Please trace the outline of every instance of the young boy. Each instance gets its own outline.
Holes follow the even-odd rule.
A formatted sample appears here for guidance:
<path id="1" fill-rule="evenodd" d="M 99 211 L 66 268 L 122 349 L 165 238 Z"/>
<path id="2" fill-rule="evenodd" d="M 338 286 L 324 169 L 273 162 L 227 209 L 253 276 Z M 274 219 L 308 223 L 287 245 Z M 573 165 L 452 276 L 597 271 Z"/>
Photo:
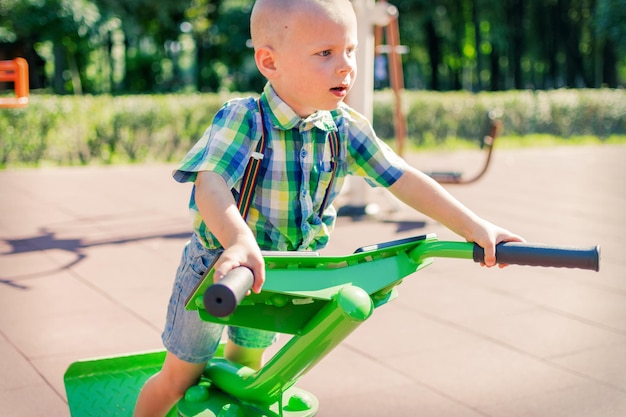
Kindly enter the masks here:
<path id="1" fill-rule="evenodd" d="M 495 265 L 495 245 L 502 241 L 521 241 L 520 237 L 481 219 L 456 200 L 434 181 L 407 164 L 378 139 L 366 119 L 343 103 L 356 77 L 355 56 L 357 45 L 356 19 L 350 0 L 257 0 L 252 11 L 251 30 L 256 65 L 268 81 L 259 101 L 249 98 L 232 100 L 224 105 L 203 137 L 184 159 L 174 176 L 179 182 L 194 181 L 190 206 L 194 219 L 194 234 L 185 248 L 171 298 L 163 339 L 168 352 L 162 370 L 146 383 L 137 401 L 135 416 L 163 416 L 199 377 L 218 345 L 222 332 L 222 326 L 200 322 L 196 312 L 185 312 L 184 301 L 210 263 L 219 256 L 214 268 L 216 281 L 237 266 L 248 266 L 254 273 L 253 291 L 258 294 L 264 282 L 265 274 L 261 250 L 318 250 L 326 245 L 336 219 L 336 212 L 330 204 L 339 192 L 345 176 L 351 174 L 365 177 L 371 184 L 387 187 L 393 194 L 413 208 L 440 222 L 469 241 L 475 242 L 485 249 L 484 265 Z M 230 328 L 226 354 L 229 359 L 254 368 L 261 367 L 263 350 L 273 342 L 274 334 L 255 330 Z M 236 204 L 244 170 L 262 135 L 267 142 L 247 218 L 243 218 Z M 333 157 L 330 139 L 336 132 L 338 143 Z M 330 181 L 334 163 L 336 167 L 334 181 Z"/>

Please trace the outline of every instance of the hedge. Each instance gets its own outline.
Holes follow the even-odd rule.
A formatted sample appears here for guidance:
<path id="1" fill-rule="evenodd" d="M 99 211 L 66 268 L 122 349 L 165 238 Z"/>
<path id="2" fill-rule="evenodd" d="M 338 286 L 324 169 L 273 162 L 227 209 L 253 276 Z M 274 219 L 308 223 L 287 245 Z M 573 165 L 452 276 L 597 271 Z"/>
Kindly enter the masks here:
<path id="1" fill-rule="evenodd" d="M 32 95 L 30 105 L 24 109 L 0 109 L 0 167 L 24 165 L 35 166 L 45 163 L 62 165 L 107 164 L 120 162 L 173 161 L 180 159 L 202 134 L 223 102 L 232 96 L 217 94 L 190 94 L 186 95 L 118 96 L 68 96 Z M 483 137 L 488 127 L 487 113 L 497 114 L 502 123 L 504 135 L 519 136 L 538 134 L 548 134 L 563 137 L 591 135 L 603 139 L 613 135 L 626 135 L 626 93 L 622 90 L 601 89 L 595 90 L 511 91 L 506 92 L 486 93 L 405 91 L 402 97 L 403 109 L 407 122 L 409 142 L 418 146 L 427 143 L 443 143 L 452 138 L 475 141 Z M 382 139 L 392 139 L 394 134 L 393 117 L 393 94 L 389 91 L 377 91 L 375 95 L 373 124 Z"/>
<path id="2" fill-rule="evenodd" d="M 614 135 L 622 135 L 626 133 L 626 92 L 622 90 L 601 89 L 597 90 L 578 90 L 516 91 L 471 94 L 466 92 L 448 92 L 444 93 L 408 91 L 402 96 L 403 110 L 407 120 L 408 134 L 410 141 L 418 145 L 433 139 L 437 142 L 444 142 L 451 137 L 469 140 L 481 140 L 488 128 L 488 116 L 490 112 L 502 122 L 502 134 L 512 136 L 520 136 L 546 134 L 566 138 L 574 136 L 596 136 L 602 140 Z M 391 123 L 393 97 L 390 92 L 377 93 L 373 122 L 382 138 L 389 139 L 393 137 L 393 129 Z"/>

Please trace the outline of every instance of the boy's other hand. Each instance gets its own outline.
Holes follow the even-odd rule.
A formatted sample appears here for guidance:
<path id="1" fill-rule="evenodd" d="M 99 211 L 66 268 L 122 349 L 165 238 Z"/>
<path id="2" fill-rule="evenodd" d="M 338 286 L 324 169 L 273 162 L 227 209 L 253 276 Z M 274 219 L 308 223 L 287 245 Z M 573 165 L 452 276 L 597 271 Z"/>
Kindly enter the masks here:
<path id="1" fill-rule="evenodd" d="M 484 249 L 484 260 L 481 264 L 481 266 L 492 267 L 497 264 L 500 268 L 504 268 L 508 264 L 498 264 L 496 259 L 496 245 L 502 242 L 525 242 L 525 240 L 520 236 L 484 220 L 480 220 L 475 229 L 470 235 L 467 240 L 477 244 Z"/>
<path id="2" fill-rule="evenodd" d="M 256 242 L 253 240 L 248 242 L 235 242 L 226 248 L 214 266 L 214 282 L 220 281 L 228 272 L 237 267 L 242 266 L 248 267 L 253 273 L 254 277 L 254 283 L 252 289 L 253 292 L 259 294 L 265 281 L 265 266 L 263 257 L 259 248 Z"/>

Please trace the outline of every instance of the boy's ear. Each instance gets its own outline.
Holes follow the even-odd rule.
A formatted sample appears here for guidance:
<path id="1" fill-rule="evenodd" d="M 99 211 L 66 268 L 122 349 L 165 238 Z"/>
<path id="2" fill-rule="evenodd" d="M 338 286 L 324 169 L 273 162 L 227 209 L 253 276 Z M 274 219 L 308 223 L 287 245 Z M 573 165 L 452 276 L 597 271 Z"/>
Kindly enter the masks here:
<path id="1" fill-rule="evenodd" d="M 273 50 L 269 47 L 264 46 L 256 49 L 254 55 L 256 64 L 260 72 L 264 76 L 268 79 L 272 79 L 276 72 L 276 68 L 274 58 L 274 54 Z"/>

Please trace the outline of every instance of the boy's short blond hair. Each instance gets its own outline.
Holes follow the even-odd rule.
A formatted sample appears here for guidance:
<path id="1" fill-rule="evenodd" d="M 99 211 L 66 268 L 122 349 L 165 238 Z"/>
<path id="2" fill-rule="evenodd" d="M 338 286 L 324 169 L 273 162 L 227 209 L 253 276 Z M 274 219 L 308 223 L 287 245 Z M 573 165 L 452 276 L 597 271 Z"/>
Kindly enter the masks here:
<path id="1" fill-rule="evenodd" d="M 294 13 L 317 12 L 323 12 L 326 16 L 339 21 L 345 14 L 347 5 L 352 11 L 351 0 L 256 0 L 251 14 L 250 27 L 252 43 L 255 48 L 262 46 L 279 47 L 286 37 L 289 31 L 290 18 Z"/>

